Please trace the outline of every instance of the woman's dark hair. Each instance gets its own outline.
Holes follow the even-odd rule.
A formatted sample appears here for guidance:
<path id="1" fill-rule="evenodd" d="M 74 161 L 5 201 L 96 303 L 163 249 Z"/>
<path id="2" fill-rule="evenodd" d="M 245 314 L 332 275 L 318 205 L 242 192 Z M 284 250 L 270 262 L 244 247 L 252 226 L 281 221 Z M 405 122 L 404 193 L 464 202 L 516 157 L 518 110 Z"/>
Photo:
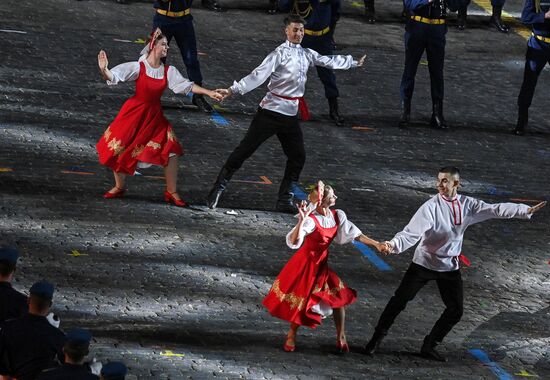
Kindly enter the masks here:
<path id="1" fill-rule="evenodd" d="M 155 39 L 153 46 L 159 41 L 164 38 L 166 38 L 166 36 L 165 35 L 161 33 Z M 146 43 L 147 45 L 150 44 L 151 40 L 152 40 L 152 36 L 151 35 L 147 37 Z"/>

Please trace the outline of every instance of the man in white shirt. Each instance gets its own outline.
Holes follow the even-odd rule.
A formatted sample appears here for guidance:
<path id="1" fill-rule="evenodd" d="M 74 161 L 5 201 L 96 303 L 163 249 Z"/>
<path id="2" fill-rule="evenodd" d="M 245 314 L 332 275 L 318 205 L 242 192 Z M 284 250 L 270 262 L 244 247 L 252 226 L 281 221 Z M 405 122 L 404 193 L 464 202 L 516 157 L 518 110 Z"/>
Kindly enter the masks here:
<path id="1" fill-rule="evenodd" d="M 262 63 L 247 76 L 233 84 L 230 88 L 217 90 L 226 97 L 235 93 L 244 94 L 251 91 L 270 79 L 267 93 L 260 103 L 258 110 L 245 136 L 238 146 L 231 154 L 222 168 L 213 187 L 207 197 L 208 208 L 216 208 L 222 194 L 232 176 L 251 155 L 271 136 L 277 135 L 287 159 L 285 173 L 280 186 L 276 207 L 277 211 L 294 213 L 298 211 L 293 201 L 292 189 L 297 182 L 305 161 L 305 152 L 302 131 L 297 117 L 298 109 L 306 119 L 307 109 L 303 100 L 308 68 L 318 66 L 336 69 L 348 69 L 362 66 L 366 56 L 361 57 L 357 62 L 351 55 L 322 56 L 313 50 L 302 48 L 300 44 L 304 36 L 304 21 L 300 16 L 290 15 L 285 20 L 285 32 L 287 40 L 267 56 Z"/>
<path id="2" fill-rule="evenodd" d="M 546 202 L 542 202 L 533 207 L 523 204 L 508 203 L 488 204 L 477 199 L 457 194 L 460 181 L 459 170 L 454 167 L 445 167 L 439 171 L 437 182 L 438 194 L 427 201 L 421 206 L 404 229 L 395 235 L 393 239 L 386 243 L 386 254 L 393 253 L 398 254 L 420 242 L 416 248 L 413 260 L 394 295 L 387 304 L 379 320 L 372 338 L 365 347 L 365 352 L 370 355 L 374 354 L 397 316 L 424 286 L 431 280 L 435 280 L 446 308 L 430 332 L 425 338 L 421 350 L 421 355 L 426 358 L 439 361 L 447 361 L 435 348 L 463 316 L 463 289 L 459 263 L 464 232 L 469 225 L 493 218 L 515 218 L 530 219 L 533 213 L 545 206 Z"/>

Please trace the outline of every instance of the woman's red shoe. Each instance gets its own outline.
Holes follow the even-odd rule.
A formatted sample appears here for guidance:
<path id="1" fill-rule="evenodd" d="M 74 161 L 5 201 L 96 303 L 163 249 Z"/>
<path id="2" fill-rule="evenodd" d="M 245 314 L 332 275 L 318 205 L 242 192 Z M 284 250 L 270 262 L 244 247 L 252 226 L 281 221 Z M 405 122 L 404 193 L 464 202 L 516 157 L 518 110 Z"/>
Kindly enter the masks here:
<path id="1" fill-rule="evenodd" d="M 289 346 L 291 345 L 288 345 L 285 341 L 285 344 L 283 346 L 283 350 L 286 352 L 294 352 L 296 347 L 294 346 L 296 345 Z"/>
<path id="2" fill-rule="evenodd" d="M 117 189 L 113 192 L 109 191 L 104 194 L 103 197 L 105 199 L 123 198 L 126 189 L 121 189 L 115 186 L 115 189 Z"/>
<path id="3" fill-rule="evenodd" d="M 336 347 L 340 354 L 341 353 L 349 353 L 350 351 L 349 347 L 347 343 L 342 343 L 339 341 L 337 341 L 336 346 Z"/>
<path id="4" fill-rule="evenodd" d="M 187 207 L 188 205 L 186 202 L 180 199 L 176 199 L 173 194 L 177 194 L 174 192 L 175 193 L 171 193 L 167 191 L 165 191 L 164 194 L 164 198 L 166 202 L 171 203 L 178 207 Z"/>

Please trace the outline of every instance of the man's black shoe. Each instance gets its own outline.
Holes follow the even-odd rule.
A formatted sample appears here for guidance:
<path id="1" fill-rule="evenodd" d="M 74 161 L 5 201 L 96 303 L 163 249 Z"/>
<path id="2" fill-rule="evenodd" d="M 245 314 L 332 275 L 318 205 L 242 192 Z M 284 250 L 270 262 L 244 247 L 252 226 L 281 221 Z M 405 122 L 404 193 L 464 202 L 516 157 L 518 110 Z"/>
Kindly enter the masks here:
<path id="1" fill-rule="evenodd" d="M 206 100 L 203 95 L 194 94 L 192 98 L 192 104 L 196 106 L 202 111 L 206 113 L 211 113 L 214 111 L 212 107 Z"/>
<path id="2" fill-rule="evenodd" d="M 458 9 L 457 26 L 457 28 L 460 30 L 464 30 L 466 27 L 467 13 L 467 9 L 466 7 L 462 7 Z"/>
<path id="3" fill-rule="evenodd" d="M 286 213 L 295 214 L 298 212 L 297 207 L 293 202 L 292 200 L 278 200 L 276 204 L 276 211 Z"/>
<path id="4" fill-rule="evenodd" d="M 409 101 L 403 101 L 401 105 L 402 111 L 401 117 L 399 121 L 398 126 L 399 128 L 404 129 L 408 128 L 410 120 L 411 106 L 411 102 Z"/>
<path id="5" fill-rule="evenodd" d="M 428 359 L 441 362 L 446 362 L 448 358 L 446 358 L 437 352 L 434 347 L 424 349 L 424 346 L 420 353 L 422 357 Z"/>
<path id="6" fill-rule="evenodd" d="M 329 108 L 329 118 L 339 127 L 344 126 L 345 120 L 339 113 L 339 109 L 338 104 L 337 97 L 332 97 L 334 98 L 328 98 Z"/>
<path id="7" fill-rule="evenodd" d="M 212 11 L 219 12 L 223 12 L 224 10 L 219 3 L 215 0 L 202 0 L 201 3 L 202 7 Z"/>
<path id="8" fill-rule="evenodd" d="M 274 14 L 277 12 L 278 6 L 278 0 L 269 0 L 269 3 L 267 13 L 270 14 Z"/>
<path id="9" fill-rule="evenodd" d="M 493 7 L 493 11 L 492 15 L 490 19 L 490 24 L 493 26 L 499 31 L 503 33 L 508 33 L 509 31 L 509 27 L 504 24 L 503 24 L 501 16 L 502 12 L 502 8 L 500 7 Z"/>
<path id="10" fill-rule="evenodd" d="M 382 341 L 385 336 L 386 335 L 378 332 L 375 332 L 370 340 L 365 347 L 364 352 L 365 354 L 369 355 L 373 355 L 378 349 Z"/>
<path id="11" fill-rule="evenodd" d="M 442 106 L 442 102 L 438 102 L 433 104 L 433 110 L 431 119 L 430 124 L 431 127 L 435 129 L 448 129 L 448 127 L 445 120 L 443 116 Z"/>
<path id="12" fill-rule="evenodd" d="M 209 193 L 206 201 L 207 205 L 210 209 L 214 209 L 216 208 L 223 193 L 225 189 L 225 187 L 220 185 L 216 183 Z"/>

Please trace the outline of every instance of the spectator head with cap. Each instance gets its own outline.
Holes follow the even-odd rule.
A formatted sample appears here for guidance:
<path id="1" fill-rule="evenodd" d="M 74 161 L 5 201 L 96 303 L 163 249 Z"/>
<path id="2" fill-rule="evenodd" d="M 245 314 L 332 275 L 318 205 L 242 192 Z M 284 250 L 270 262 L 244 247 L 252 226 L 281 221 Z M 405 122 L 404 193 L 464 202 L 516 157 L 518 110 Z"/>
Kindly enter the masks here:
<path id="1" fill-rule="evenodd" d="M 74 364 L 83 364 L 85 358 L 89 352 L 89 348 L 92 337 L 90 333 L 86 329 L 76 328 L 67 332 L 66 337 L 66 341 L 63 347 L 63 351 L 65 356 L 65 363 Z"/>
<path id="2" fill-rule="evenodd" d="M 18 249 L 11 247 L 0 247 L 0 282 L 11 282 L 14 273 L 16 269 L 16 265 L 19 255 Z"/>
<path id="3" fill-rule="evenodd" d="M 109 362 L 102 367 L 100 375 L 100 380 L 124 380 L 127 372 L 127 368 L 124 363 L 120 362 Z"/>
<path id="4" fill-rule="evenodd" d="M 33 284 L 29 292 L 29 314 L 39 315 L 43 316 L 47 316 L 49 312 L 52 305 L 52 301 L 54 292 L 54 285 L 46 281 L 41 281 Z"/>

